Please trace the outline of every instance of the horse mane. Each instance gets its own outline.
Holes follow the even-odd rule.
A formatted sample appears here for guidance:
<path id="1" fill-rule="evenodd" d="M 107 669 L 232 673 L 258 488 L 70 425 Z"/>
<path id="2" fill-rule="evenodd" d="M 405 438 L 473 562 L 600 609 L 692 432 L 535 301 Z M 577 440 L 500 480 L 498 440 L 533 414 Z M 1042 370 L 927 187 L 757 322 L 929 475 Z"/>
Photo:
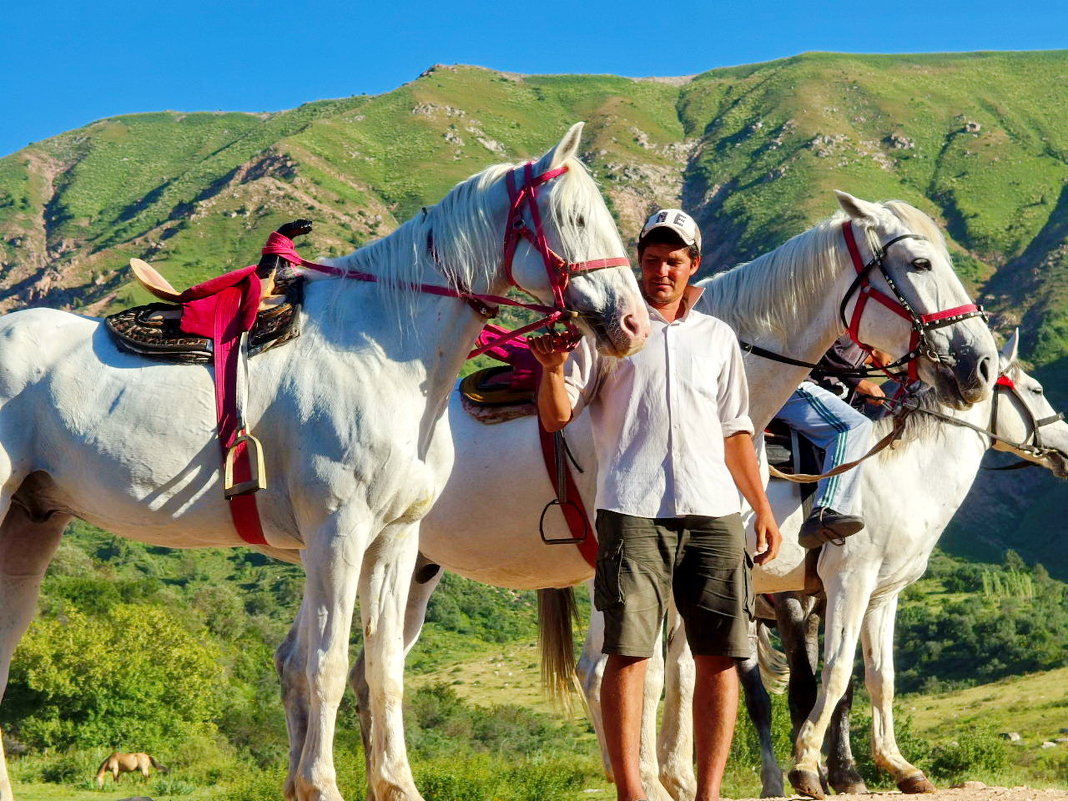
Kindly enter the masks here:
<path id="1" fill-rule="evenodd" d="M 485 293 L 497 280 L 501 266 L 506 208 L 491 190 L 509 173 L 523 164 L 494 165 L 457 184 L 441 201 L 409 219 L 388 235 L 327 263 L 380 277 L 374 284 L 379 303 L 407 330 L 418 330 L 419 326 L 404 324 L 414 322 L 419 298 L 427 297 L 414 286 L 421 283 L 446 285 L 454 289 Z M 604 228 L 610 228 L 619 252 L 624 252 L 616 227 L 591 224 L 608 216 L 604 202 L 586 168 L 576 159 L 567 160 L 567 172 L 544 186 L 559 242 L 550 242 L 566 260 L 580 260 L 604 248 Z M 326 310 L 343 323 L 354 304 L 349 303 L 341 280 Z"/>

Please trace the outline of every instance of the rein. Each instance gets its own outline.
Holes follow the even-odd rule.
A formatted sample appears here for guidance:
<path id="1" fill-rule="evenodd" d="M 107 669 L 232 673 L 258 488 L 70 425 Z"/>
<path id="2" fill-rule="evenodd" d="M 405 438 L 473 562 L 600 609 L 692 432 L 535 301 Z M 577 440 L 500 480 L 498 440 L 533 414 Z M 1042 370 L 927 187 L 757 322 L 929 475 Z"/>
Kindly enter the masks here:
<path id="1" fill-rule="evenodd" d="M 857 368 L 853 370 L 820 367 L 822 372 L 830 376 L 867 378 L 884 375 L 895 379 L 899 377 L 892 372 L 897 367 L 907 366 L 908 380 L 902 386 L 918 381 L 917 357 L 923 356 L 936 363 L 950 363 L 948 358 L 938 353 L 927 340 L 925 332 L 978 316 L 987 319 L 985 311 L 979 305 L 971 304 L 920 315 L 914 310 L 893 279 L 885 265 L 886 254 L 892 245 L 906 239 L 928 240 L 918 234 L 908 233 L 900 235 L 879 246 L 873 246 L 873 258 L 865 264 L 862 260 L 854 233 L 852 221 L 848 219 L 842 222 L 841 230 L 853 266 L 857 274 L 841 301 L 839 311 L 842 323 L 853 342 L 870 355 L 874 348 L 861 341 L 859 328 L 868 300 L 874 300 L 912 324 L 912 332 L 908 352 L 896 361 L 877 368 Z M 794 366 L 816 369 L 819 365 L 779 354 L 747 342 L 739 341 L 741 349 L 759 357 Z M 876 267 L 879 271 L 894 295 L 887 294 L 871 284 L 870 275 Z M 858 297 L 851 317 L 847 321 L 846 308 L 854 293 Z"/>
<path id="2" fill-rule="evenodd" d="M 615 267 L 629 267 L 629 260 L 624 257 L 596 259 L 580 262 L 569 262 L 552 250 L 546 238 L 537 201 L 538 188 L 568 171 L 567 164 L 534 176 L 532 161 L 523 165 L 523 184 L 517 187 L 516 169 L 507 174 L 507 187 L 510 203 L 505 229 L 502 256 L 502 267 L 509 285 L 527 291 L 515 281 L 512 270 L 514 256 L 520 240 L 525 240 L 542 258 L 553 296 L 553 305 L 522 302 L 503 296 L 476 293 L 466 289 L 423 283 L 404 282 L 401 286 L 422 293 L 465 300 L 484 320 L 497 316 L 500 304 L 527 309 L 542 315 L 537 321 L 502 334 L 471 351 L 467 358 L 473 358 L 496 346 L 543 326 L 551 329 L 558 322 L 564 327 L 566 341 L 577 344 L 579 333 L 573 322 L 581 313 L 567 308 L 564 294 L 572 276 L 591 271 Z M 379 282 L 382 278 L 370 273 L 307 261 L 298 254 L 291 239 L 274 231 L 263 249 L 263 255 L 277 255 L 294 264 L 334 277 L 367 282 Z M 427 239 L 427 248 L 435 264 L 440 267 L 431 232 Z M 528 225 L 523 214 L 526 205 L 534 228 Z"/>

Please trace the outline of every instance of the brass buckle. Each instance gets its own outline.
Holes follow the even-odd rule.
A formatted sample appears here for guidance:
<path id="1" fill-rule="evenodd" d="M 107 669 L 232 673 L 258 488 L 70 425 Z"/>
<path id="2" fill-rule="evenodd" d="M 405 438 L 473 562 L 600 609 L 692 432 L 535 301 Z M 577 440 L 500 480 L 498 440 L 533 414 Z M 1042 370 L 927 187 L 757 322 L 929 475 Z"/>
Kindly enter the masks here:
<path id="1" fill-rule="evenodd" d="M 244 494 L 253 493 L 266 488 L 266 472 L 262 445 L 258 439 L 245 429 L 238 433 L 226 454 L 224 466 L 224 494 L 227 499 Z M 233 474 L 237 448 L 243 443 L 245 444 L 248 455 L 251 476 L 248 480 L 235 484 Z"/>

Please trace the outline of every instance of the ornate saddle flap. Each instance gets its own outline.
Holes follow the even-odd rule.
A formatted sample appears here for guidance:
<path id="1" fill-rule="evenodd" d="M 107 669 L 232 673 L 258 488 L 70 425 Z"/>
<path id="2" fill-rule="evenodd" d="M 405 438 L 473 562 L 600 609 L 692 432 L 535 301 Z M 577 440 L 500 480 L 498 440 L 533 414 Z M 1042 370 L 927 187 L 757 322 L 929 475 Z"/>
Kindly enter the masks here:
<path id="1" fill-rule="evenodd" d="M 181 331 L 182 306 L 175 303 L 155 302 L 122 311 L 105 318 L 105 325 L 120 349 L 159 361 L 186 364 L 199 364 L 212 362 L 212 344 L 210 338 L 192 335 Z M 303 298 L 303 278 L 280 273 L 273 284 L 276 294 L 266 299 L 249 334 L 249 357 L 295 339 L 299 334 L 299 312 Z M 160 276 L 164 284 L 171 286 Z"/>

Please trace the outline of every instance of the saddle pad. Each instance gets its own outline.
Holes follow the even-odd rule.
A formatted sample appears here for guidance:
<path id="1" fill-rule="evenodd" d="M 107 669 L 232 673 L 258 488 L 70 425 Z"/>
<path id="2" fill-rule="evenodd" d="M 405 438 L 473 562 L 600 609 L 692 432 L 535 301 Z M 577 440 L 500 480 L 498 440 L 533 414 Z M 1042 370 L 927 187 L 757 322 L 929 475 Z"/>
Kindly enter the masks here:
<path id="1" fill-rule="evenodd" d="M 211 339 L 204 337 L 192 336 L 180 330 L 181 306 L 162 302 L 156 302 L 122 311 L 105 318 L 105 325 L 120 349 L 158 361 L 183 364 L 202 364 L 212 362 Z M 299 336 L 299 312 L 303 298 L 303 278 L 287 278 L 278 280 L 276 287 L 284 294 L 285 300 L 277 305 L 259 312 L 249 336 L 249 357 L 276 347 Z"/>

